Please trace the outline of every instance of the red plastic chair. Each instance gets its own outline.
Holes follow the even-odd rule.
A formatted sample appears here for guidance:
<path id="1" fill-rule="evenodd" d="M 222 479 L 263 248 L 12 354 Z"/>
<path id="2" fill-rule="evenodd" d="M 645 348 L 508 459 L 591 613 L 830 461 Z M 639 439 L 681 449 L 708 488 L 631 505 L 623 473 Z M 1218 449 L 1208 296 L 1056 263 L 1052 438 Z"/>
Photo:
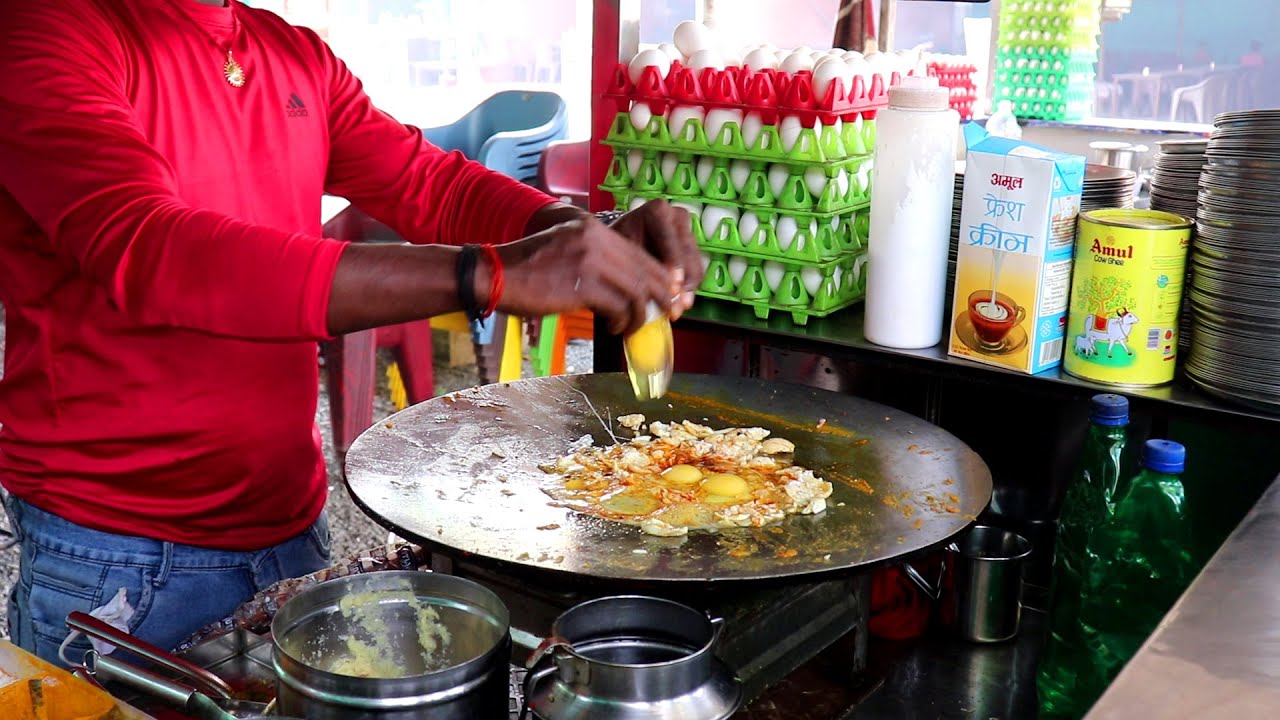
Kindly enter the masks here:
<path id="1" fill-rule="evenodd" d="M 589 151 L 589 142 L 556 141 L 549 144 L 542 154 L 539 163 L 539 184 L 545 191 L 567 203 L 587 209 L 590 184 Z"/>

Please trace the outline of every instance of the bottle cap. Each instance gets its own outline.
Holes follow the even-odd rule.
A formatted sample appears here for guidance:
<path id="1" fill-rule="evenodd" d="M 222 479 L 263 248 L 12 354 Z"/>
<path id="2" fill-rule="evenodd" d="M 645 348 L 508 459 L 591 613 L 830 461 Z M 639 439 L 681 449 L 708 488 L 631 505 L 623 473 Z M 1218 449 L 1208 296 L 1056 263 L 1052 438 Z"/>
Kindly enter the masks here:
<path id="1" fill-rule="evenodd" d="M 1091 402 L 1090 422 L 1094 424 L 1112 427 L 1129 424 L 1129 403 L 1126 397 L 1114 394 L 1100 394 L 1092 397 Z"/>
<path id="2" fill-rule="evenodd" d="M 950 108 L 950 90 L 940 86 L 936 78 L 916 76 L 909 76 L 902 79 L 900 83 L 890 88 L 888 92 L 889 107 L 900 109 L 910 109 L 934 111 L 944 111 Z"/>
<path id="3" fill-rule="evenodd" d="M 1158 472 L 1172 474 L 1178 474 L 1183 472 L 1185 465 L 1185 447 L 1179 443 L 1167 440 L 1150 440 L 1144 445 L 1143 452 L 1142 465 L 1146 468 Z"/>

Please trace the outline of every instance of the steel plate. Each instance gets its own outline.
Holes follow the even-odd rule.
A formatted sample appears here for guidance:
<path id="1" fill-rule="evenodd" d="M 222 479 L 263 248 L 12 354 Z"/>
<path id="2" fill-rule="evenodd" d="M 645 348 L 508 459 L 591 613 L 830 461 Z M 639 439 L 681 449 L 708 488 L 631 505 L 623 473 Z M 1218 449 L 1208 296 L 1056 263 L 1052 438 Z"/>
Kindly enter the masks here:
<path id="1" fill-rule="evenodd" d="M 369 429 L 356 440 L 347 457 L 348 486 L 359 505 L 391 530 L 436 550 L 517 571 L 530 569 L 617 582 L 761 580 L 816 575 L 881 563 L 940 544 L 963 530 L 991 500 L 991 473 L 978 455 L 952 435 L 915 417 L 866 400 L 816 389 L 730 377 L 676 375 L 669 395 L 659 402 L 637 403 L 627 379 L 619 373 L 529 379 L 465 391 L 416 405 Z M 604 426 L 620 415 L 641 412 L 651 421 L 693 421 L 716 426 L 761 426 L 796 443 L 795 461 L 834 483 L 828 511 L 814 516 L 793 516 L 772 527 L 693 533 L 680 539 L 645 535 L 637 527 L 596 519 L 554 506 L 541 488 L 555 479 L 538 468 L 569 452 L 571 443 L 588 434 L 598 445 L 611 442 Z M 856 489 L 856 478 L 870 483 L 872 494 Z"/>

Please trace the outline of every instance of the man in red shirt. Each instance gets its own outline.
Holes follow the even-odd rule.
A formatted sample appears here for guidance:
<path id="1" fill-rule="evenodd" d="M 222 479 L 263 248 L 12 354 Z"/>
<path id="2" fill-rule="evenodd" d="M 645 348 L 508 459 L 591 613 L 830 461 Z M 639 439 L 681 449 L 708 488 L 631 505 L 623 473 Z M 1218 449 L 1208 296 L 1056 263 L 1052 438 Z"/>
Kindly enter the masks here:
<path id="1" fill-rule="evenodd" d="M 489 306 L 514 315 L 537 316 L 586 307 L 604 316 L 616 333 L 638 327 L 650 301 L 677 315 L 689 306 L 702 270 L 685 212 L 652 202 L 608 228 L 588 215 L 427 143 L 419 130 L 399 124 L 373 106 L 358 81 L 313 32 L 229 0 L 83 0 L 0 4 L 0 298 L 7 310 L 7 348 L 0 390 L 0 478 L 22 547 L 21 571 L 10 600 L 10 637 L 50 660 L 66 636 L 66 613 L 96 609 L 140 637 L 167 648 L 278 579 L 306 574 L 328 563 L 325 469 L 314 419 L 318 387 L 315 341 L 329 336 L 466 309 L 474 315 Z M 409 245 L 353 245 L 320 236 L 320 199 L 325 192 L 342 196 L 399 232 Z M 500 268 L 506 292 L 490 298 Z"/>

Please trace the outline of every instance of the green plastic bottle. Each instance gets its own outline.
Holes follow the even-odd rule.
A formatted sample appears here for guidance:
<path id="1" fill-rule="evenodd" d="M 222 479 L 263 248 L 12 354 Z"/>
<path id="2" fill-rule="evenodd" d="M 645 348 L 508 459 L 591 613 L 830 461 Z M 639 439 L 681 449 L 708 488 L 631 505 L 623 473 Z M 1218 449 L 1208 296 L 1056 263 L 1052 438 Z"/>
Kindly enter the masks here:
<path id="1" fill-rule="evenodd" d="M 1195 577 L 1197 566 L 1192 554 L 1193 538 L 1180 475 L 1184 471 L 1186 451 L 1181 444 L 1166 440 L 1150 440 L 1143 447 L 1142 467 L 1117 502 L 1111 518 L 1092 534 L 1088 552 L 1094 558 L 1086 578 L 1080 613 L 1082 630 L 1094 664 L 1088 684 L 1077 683 L 1077 695 L 1092 705 L 1146 640 Z"/>
<path id="2" fill-rule="evenodd" d="M 1087 553 L 1091 534 L 1110 517 L 1123 466 L 1129 422 L 1129 405 L 1126 398 L 1113 394 L 1101 394 L 1092 398 L 1088 432 L 1076 473 L 1067 490 L 1059 523 L 1050 606 L 1050 634 L 1037 678 L 1042 718 L 1074 719 L 1082 716 L 1087 707 L 1077 702 L 1076 677 L 1092 663 L 1080 625 L 1080 603 L 1090 561 Z"/>

